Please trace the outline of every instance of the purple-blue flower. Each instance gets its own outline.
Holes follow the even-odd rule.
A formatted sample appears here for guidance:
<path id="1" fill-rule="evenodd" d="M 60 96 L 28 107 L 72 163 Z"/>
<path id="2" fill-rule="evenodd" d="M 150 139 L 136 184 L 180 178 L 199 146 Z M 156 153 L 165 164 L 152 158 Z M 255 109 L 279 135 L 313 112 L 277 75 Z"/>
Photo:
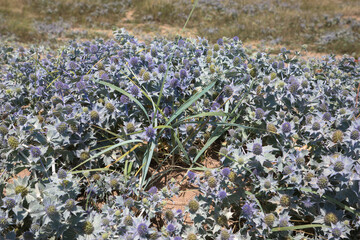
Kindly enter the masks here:
<path id="1" fill-rule="evenodd" d="M 185 69 L 181 69 L 179 73 L 181 79 L 185 79 L 187 77 L 187 73 Z"/>
<path id="2" fill-rule="evenodd" d="M 37 147 L 33 146 L 30 148 L 30 152 L 33 158 L 39 158 L 41 155 L 41 150 Z"/>
<path id="3" fill-rule="evenodd" d="M 149 141 L 154 139 L 156 135 L 156 133 L 152 126 L 148 126 L 150 127 L 145 127 L 145 135 L 146 137 Z"/>
<path id="4" fill-rule="evenodd" d="M 226 167 L 227 168 L 223 168 L 221 171 L 221 173 L 224 177 L 228 177 L 228 175 L 229 175 L 231 171 L 230 168 Z"/>
<path id="5" fill-rule="evenodd" d="M 148 193 L 152 194 L 156 194 L 158 191 L 157 187 L 154 186 L 152 187 L 148 190 Z"/>
<path id="6" fill-rule="evenodd" d="M 222 200 L 226 198 L 227 196 L 227 195 L 226 191 L 222 190 L 220 190 L 218 194 L 218 197 Z"/>
<path id="7" fill-rule="evenodd" d="M 190 171 L 188 171 L 187 175 L 191 181 L 193 178 L 195 178 L 196 174 L 194 172 Z"/>
<path id="8" fill-rule="evenodd" d="M 148 226 L 144 223 L 140 223 L 137 227 L 137 231 L 138 233 L 141 237 L 145 237 L 148 233 Z"/>
<path id="9" fill-rule="evenodd" d="M 171 233 L 175 231 L 175 226 L 174 225 L 170 223 L 167 227 L 168 228 L 166 228 L 169 233 Z"/>
<path id="10" fill-rule="evenodd" d="M 138 62 L 138 58 L 136 57 L 131 57 L 129 61 L 129 64 L 133 67 L 137 66 Z"/>

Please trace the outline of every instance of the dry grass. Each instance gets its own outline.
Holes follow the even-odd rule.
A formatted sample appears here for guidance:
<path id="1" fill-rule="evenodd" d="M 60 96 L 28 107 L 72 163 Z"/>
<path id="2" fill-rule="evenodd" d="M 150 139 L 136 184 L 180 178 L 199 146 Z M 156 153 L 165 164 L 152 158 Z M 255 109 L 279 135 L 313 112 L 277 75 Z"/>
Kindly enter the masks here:
<path id="1" fill-rule="evenodd" d="M 216 7 L 223 7 L 218 9 L 210 8 L 202 1 L 196 9 L 188 25 L 189 31 L 188 36 L 202 36 L 214 41 L 223 36 L 231 37 L 237 36 L 245 42 L 264 41 L 268 44 L 280 45 L 299 50 L 302 44 L 307 44 L 311 51 L 355 54 L 360 56 L 360 41 L 351 41 L 345 37 L 340 37 L 328 43 L 319 43 L 319 39 L 326 34 L 349 28 L 353 31 L 356 37 L 360 36 L 360 30 L 346 24 L 346 19 L 351 18 L 360 23 L 360 0 L 285 0 L 281 1 L 269 0 L 219 0 Z M 0 34 L 6 35 L 11 33 L 17 35 L 19 41 L 28 42 L 47 36 L 38 36 L 32 24 L 34 20 L 41 20 L 48 18 L 55 21 L 61 18 L 71 22 L 73 28 L 91 29 L 96 31 L 103 30 L 109 30 L 113 27 L 125 27 L 129 30 L 133 29 L 138 33 L 158 35 L 167 32 L 170 37 L 176 34 L 183 25 L 187 16 L 190 12 L 192 7 L 191 0 L 134 0 L 128 10 L 133 13 L 131 18 L 126 17 L 126 13 L 111 12 L 111 6 L 108 14 L 98 15 L 92 13 L 105 8 L 103 4 L 117 2 L 113 0 L 100 1 L 94 0 L 81 0 L 77 1 L 63 0 L 56 1 L 56 7 L 51 7 L 54 1 L 36 0 L 0 0 L 0 15 L 6 22 L 0 25 Z M 326 21 L 340 17 L 342 24 L 329 25 Z M 57 9 L 51 13 L 45 11 L 46 8 Z M 93 16 L 91 24 L 88 19 L 89 16 Z M 83 3 L 82 7 L 79 3 Z"/>

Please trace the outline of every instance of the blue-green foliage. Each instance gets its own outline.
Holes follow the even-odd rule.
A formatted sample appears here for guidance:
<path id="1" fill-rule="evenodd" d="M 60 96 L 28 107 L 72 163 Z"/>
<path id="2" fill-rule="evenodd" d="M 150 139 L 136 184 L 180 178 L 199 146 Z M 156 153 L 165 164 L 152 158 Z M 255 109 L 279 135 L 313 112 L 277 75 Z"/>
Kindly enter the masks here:
<path id="1" fill-rule="evenodd" d="M 222 38 L 214 48 L 204 39 L 178 39 L 171 41 L 156 39 L 146 46 L 122 30 L 115 32 L 115 40 L 72 43 L 57 52 L 52 52 L 34 48 L 17 50 L 9 46 L 1 46 L 0 95 L 1 208 L 0 213 L 1 238 L 46 239 L 175 239 L 299 239 L 308 231 L 307 238 L 355 239 L 359 228 L 359 182 L 360 178 L 359 149 L 360 122 L 355 90 L 359 82 L 359 65 L 354 59 L 344 57 L 338 61 L 332 56 L 317 60 L 302 60 L 285 49 L 277 56 L 270 56 L 265 53 L 249 54 L 238 39 Z M 181 162 L 189 167 L 186 177 L 187 183 L 199 189 L 199 195 L 190 200 L 184 211 L 165 207 L 170 198 L 180 193 L 179 182 L 171 179 L 164 188 L 150 187 L 155 179 L 168 172 L 152 175 L 146 173 L 150 166 L 155 169 Z M 203 163 L 207 150 L 217 155 L 222 164 L 221 169 L 207 169 L 195 165 Z M 26 168 L 30 171 L 30 176 L 9 180 L 13 175 Z M 192 220 L 191 224 L 183 222 L 186 215 Z M 306 229 L 302 233 L 293 229 Z"/>

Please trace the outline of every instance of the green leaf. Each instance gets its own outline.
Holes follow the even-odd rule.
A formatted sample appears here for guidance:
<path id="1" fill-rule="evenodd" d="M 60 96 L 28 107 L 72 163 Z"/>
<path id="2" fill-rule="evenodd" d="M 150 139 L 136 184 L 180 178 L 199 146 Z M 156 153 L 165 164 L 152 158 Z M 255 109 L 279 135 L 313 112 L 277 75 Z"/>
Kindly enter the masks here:
<path id="1" fill-rule="evenodd" d="M 271 230 L 272 232 L 285 231 L 292 231 L 300 229 L 315 228 L 319 227 L 323 228 L 327 228 L 330 227 L 325 225 L 319 224 L 304 224 L 306 225 L 301 225 L 286 227 L 280 227 L 272 228 Z"/>
<path id="2" fill-rule="evenodd" d="M 199 92 L 198 92 L 189 99 L 182 105 L 180 107 L 176 112 L 171 115 L 173 116 L 171 116 L 166 124 L 166 125 L 170 125 L 172 121 L 173 121 L 182 113 L 187 109 L 196 101 L 202 96 L 210 90 L 215 84 L 215 82 L 213 82 L 209 84 L 203 91 Z"/>
<path id="3" fill-rule="evenodd" d="M 227 129 L 223 129 L 219 127 L 217 127 L 210 137 L 209 139 L 203 147 L 198 153 L 195 157 L 193 161 L 194 164 L 201 156 L 206 150 L 207 149 L 220 137 Z"/>
<path id="4" fill-rule="evenodd" d="M 212 116 L 228 116 L 228 114 L 224 112 L 206 112 L 202 113 L 194 115 L 180 119 L 179 121 L 182 122 L 190 119 L 197 118 Z"/>
<path id="5" fill-rule="evenodd" d="M 70 172 L 73 174 L 88 172 L 99 171 L 108 171 L 111 169 L 107 168 L 98 168 L 96 169 L 90 169 L 75 171 Z"/>
<path id="6" fill-rule="evenodd" d="M 250 196 L 253 196 L 254 199 L 258 205 L 261 211 L 264 213 L 264 211 L 259 200 L 256 198 L 254 194 L 248 191 L 245 191 L 246 194 Z"/>
<path id="7" fill-rule="evenodd" d="M 148 147 L 144 155 L 143 162 L 142 161 L 142 166 L 144 166 L 142 169 L 142 176 L 139 185 L 139 189 L 143 189 L 142 188 L 145 182 L 146 177 L 148 172 L 149 166 L 150 165 L 154 150 L 156 146 L 156 144 L 152 141 L 150 145 L 148 145 Z"/>
<path id="8" fill-rule="evenodd" d="M 114 149 L 120 146 L 125 145 L 132 143 L 136 143 L 143 142 L 142 140 L 127 140 L 111 146 L 96 154 L 92 156 L 88 159 L 84 161 L 69 171 L 72 172 L 79 167 L 93 159 L 98 157 L 105 153 Z"/>

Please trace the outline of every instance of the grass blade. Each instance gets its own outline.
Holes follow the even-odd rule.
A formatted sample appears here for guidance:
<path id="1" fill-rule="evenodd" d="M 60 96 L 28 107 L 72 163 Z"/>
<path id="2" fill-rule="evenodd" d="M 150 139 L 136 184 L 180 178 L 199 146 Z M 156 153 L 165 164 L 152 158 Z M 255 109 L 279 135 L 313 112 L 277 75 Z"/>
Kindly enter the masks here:
<path id="1" fill-rule="evenodd" d="M 72 172 L 79 167 L 93 159 L 98 157 L 107 152 L 116 148 L 120 146 L 125 145 L 132 143 L 138 143 L 143 141 L 141 140 L 127 140 L 111 146 L 98 153 L 97 153 L 81 163 L 69 171 Z"/>
<path id="2" fill-rule="evenodd" d="M 171 116 L 166 124 L 166 125 L 170 125 L 172 121 L 173 121 L 182 113 L 187 109 L 196 101 L 202 96 L 210 90 L 215 84 L 215 82 L 213 82 L 209 84 L 203 91 L 199 92 L 198 92 L 194 95 L 186 102 L 182 105 L 180 107 L 176 112 L 171 115 L 173 116 Z"/>
<path id="3" fill-rule="evenodd" d="M 327 228 L 330 227 L 325 225 L 319 224 L 304 224 L 306 225 L 301 225 L 286 227 L 280 227 L 272 228 L 271 230 L 272 232 L 285 231 L 292 231 L 302 229 L 311 228 L 315 228 L 319 227 L 323 228 Z"/>
<path id="4" fill-rule="evenodd" d="M 205 112 L 203 113 L 202 113 L 194 115 L 180 119 L 179 122 L 185 121 L 191 119 L 195 118 L 199 118 L 211 116 L 228 116 L 228 114 L 224 112 Z"/>

